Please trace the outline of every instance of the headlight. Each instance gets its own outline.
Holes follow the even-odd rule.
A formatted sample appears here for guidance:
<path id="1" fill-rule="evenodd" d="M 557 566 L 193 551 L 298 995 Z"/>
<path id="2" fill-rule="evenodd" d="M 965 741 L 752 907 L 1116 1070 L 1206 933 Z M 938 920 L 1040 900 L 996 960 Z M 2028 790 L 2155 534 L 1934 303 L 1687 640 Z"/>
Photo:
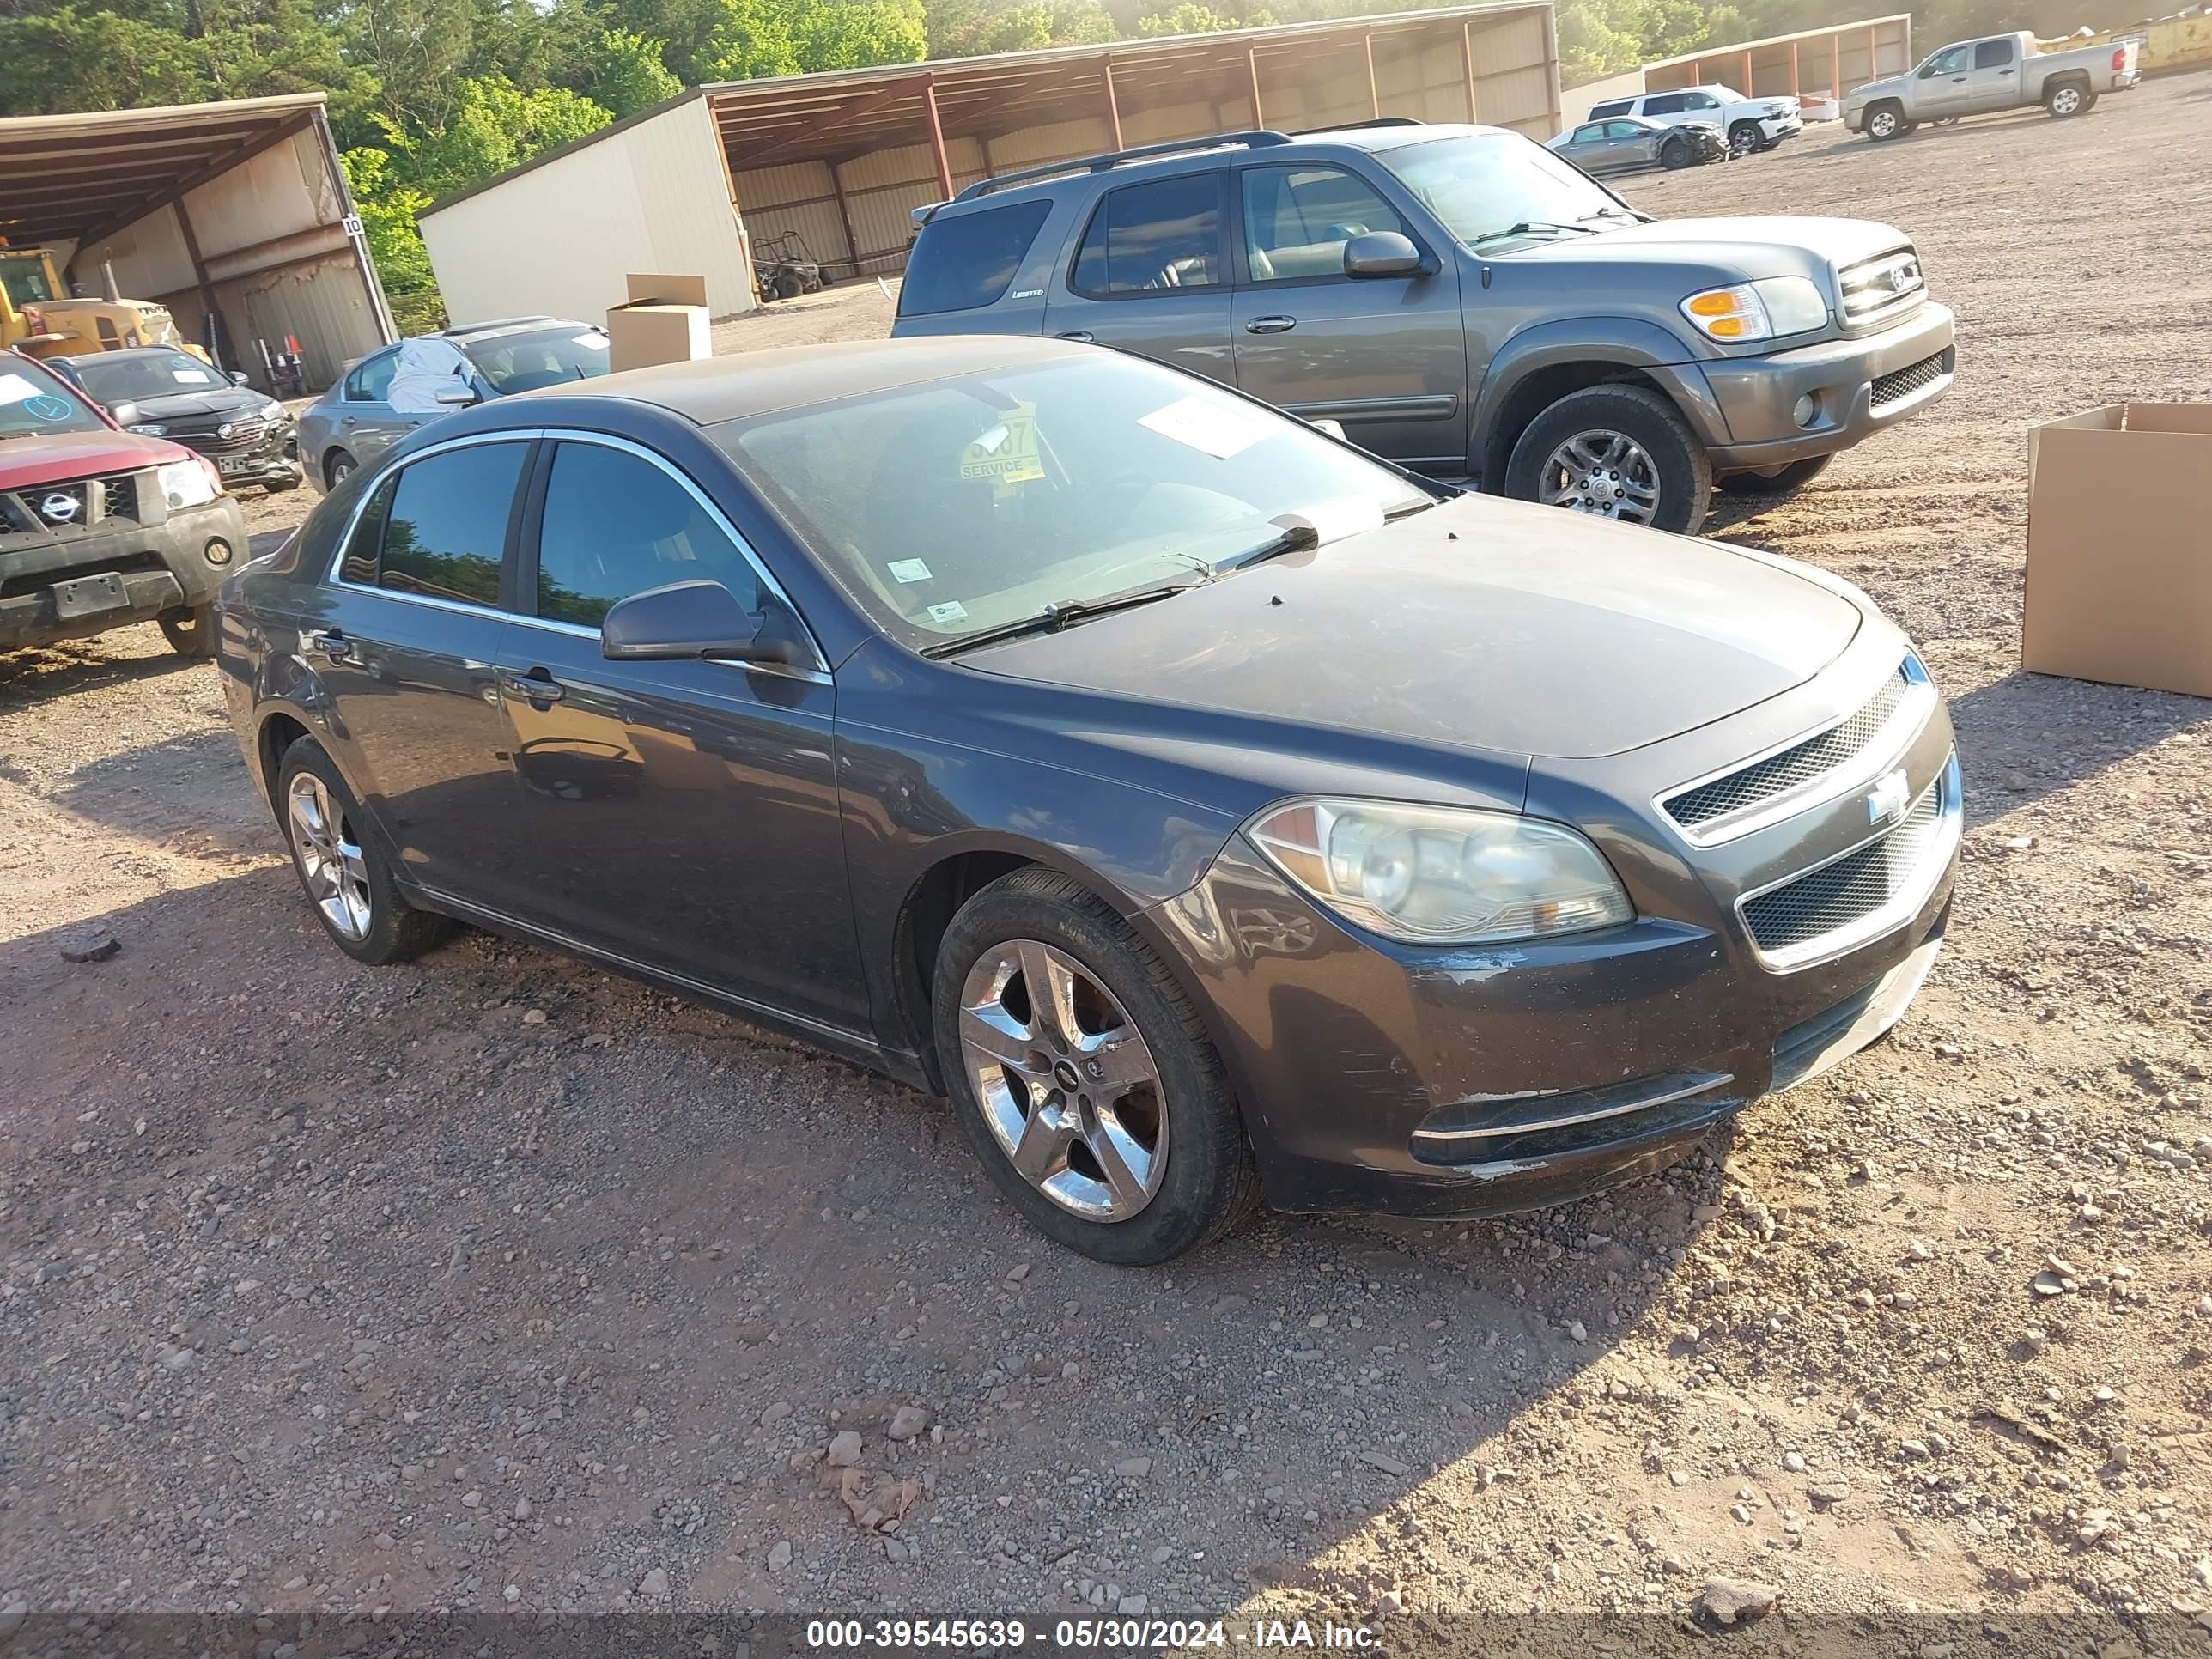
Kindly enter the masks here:
<path id="1" fill-rule="evenodd" d="M 221 492 L 219 484 L 209 465 L 197 459 L 164 465 L 157 470 L 157 483 L 170 509 L 185 508 L 214 501 Z"/>
<path id="2" fill-rule="evenodd" d="M 1564 826 L 1505 813 L 1371 801 L 1304 800 L 1270 809 L 1247 828 L 1249 837 L 1292 883 L 1344 920 L 1394 939 L 1418 944 L 1478 944 L 1564 934 L 1624 923 L 1634 911 L 1610 867 L 1587 839 Z"/>
<path id="3" fill-rule="evenodd" d="M 134 434 L 154 436 L 165 436 L 167 429 L 166 425 L 155 423 L 131 424 L 125 430 Z"/>
<path id="4" fill-rule="evenodd" d="M 1730 343 L 1762 340 L 1808 331 L 1826 325 L 1829 313 L 1826 301 L 1816 283 L 1799 276 L 1760 280 L 1701 292 L 1681 301 L 1680 310 L 1691 323 L 1711 338 Z"/>
<path id="5" fill-rule="evenodd" d="M 259 413 L 264 419 L 275 420 L 283 416 L 285 412 L 283 404 L 274 399 L 270 399 L 265 401 Z"/>

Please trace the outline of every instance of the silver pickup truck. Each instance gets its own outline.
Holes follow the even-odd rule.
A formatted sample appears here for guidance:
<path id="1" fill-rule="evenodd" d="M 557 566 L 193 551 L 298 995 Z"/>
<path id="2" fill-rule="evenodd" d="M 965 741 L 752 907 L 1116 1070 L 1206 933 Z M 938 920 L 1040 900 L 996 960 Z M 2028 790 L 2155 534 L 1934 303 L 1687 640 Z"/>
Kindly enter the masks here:
<path id="1" fill-rule="evenodd" d="M 2054 118 L 2066 118 L 2088 111 L 2104 93 L 2132 89 L 2140 80 L 2136 42 L 2108 43 L 2051 53 L 2037 52 L 2034 34 L 2016 31 L 1948 45 L 1936 51 L 1912 70 L 1856 87 L 1846 94 L 1842 112 L 1848 127 L 1879 142 L 1903 136 L 1919 125 L 2041 105 Z"/>

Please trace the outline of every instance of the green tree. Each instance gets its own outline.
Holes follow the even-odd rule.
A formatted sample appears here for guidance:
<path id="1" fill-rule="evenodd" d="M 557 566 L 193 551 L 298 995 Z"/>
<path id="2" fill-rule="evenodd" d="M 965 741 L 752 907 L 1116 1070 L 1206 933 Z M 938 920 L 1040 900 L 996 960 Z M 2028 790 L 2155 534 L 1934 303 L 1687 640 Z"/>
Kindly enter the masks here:
<path id="1" fill-rule="evenodd" d="M 179 32 L 163 23 L 125 16 L 108 9 L 88 12 L 71 3 L 37 15 L 0 19 L 0 116 L 123 108 L 197 101 L 212 92 L 201 56 Z"/>
<path id="2" fill-rule="evenodd" d="M 724 16 L 708 43 L 705 69 L 708 79 L 736 80 L 921 61 L 927 48 L 921 0 L 722 0 Z"/>
<path id="3" fill-rule="evenodd" d="M 388 135 L 396 179 L 435 198 L 506 171 L 544 150 L 592 133 L 611 122 L 610 112 L 580 94 L 556 87 L 520 91 L 501 75 L 464 78 L 458 82 L 452 116 L 441 128 L 416 136 L 392 127 Z"/>
<path id="4" fill-rule="evenodd" d="M 434 278 L 416 221 L 419 213 L 430 205 L 431 198 L 419 189 L 402 183 L 395 177 L 387 151 L 365 147 L 346 150 L 341 157 L 362 224 L 364 235 L 388 295 L 427 293 L 435 289 Z"/>
<path id="5" fill-rule="evenodd" d="M 683 85 L 664 64 L 662 43 L 625 30 L 602 30 L 586 56 L 589 76 L 585 89 L 592 100 L 619 119 L 676 96 Z"/>
<path id="6" fill-rule="evenodd" d="M 1137 33 L 1144 38 L 1217 32 L 1273 25 L 1279 20 L 1272 11 L 1259 9 L 1242 16 L 1224 15 L 1197 0 L 1183 0 L 1171 9 L 1153 11 L 1138 17 Z"/>
<path id="7" fill-rule="evenodd" d="M 1097 0 L 1042 0 L 1013 6 L 994 5 L 988 0 L 930 0 L 926 12 L 930 58 L 969 57 L 1055 46 L 1105 43 L 1119 34 L 1114 18 Z"/>

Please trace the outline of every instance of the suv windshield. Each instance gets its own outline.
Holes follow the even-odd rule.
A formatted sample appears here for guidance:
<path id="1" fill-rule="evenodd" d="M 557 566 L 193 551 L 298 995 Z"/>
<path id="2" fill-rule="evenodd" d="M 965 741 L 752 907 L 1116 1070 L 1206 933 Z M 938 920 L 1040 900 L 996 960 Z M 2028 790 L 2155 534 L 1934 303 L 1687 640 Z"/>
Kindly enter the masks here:
<path id="1" fill-rule="evenodd" d="M 74 361 L 70 366 L 83 388 L 103 404 L 112 406 L 121 401 L 144 401 L 182 392 L 205 391 L 228 386 L 222 377 L 206 365 L 179 349 L 137 354 L 102 354 Z"/>
<path id="2" fill-rule="evenodd" d="M 465 353 L 496 393 L 506 395 L 604 374 L 609 368 L 608 339 L 604 331 L 580 324 L 499 335 L 461 345 Z"/>
<path id="3" fill-rule="evenodd" d="M 107 426 L 64 380 L 27 359 L 0 351 L 0 440 L 40 435 L 45 434 L 101 431 Z"/>
<path id="4" fill-rule="evenodd" d="M 1516 133 L 1492 132 L 1440 139 L 1377 152 L 1377 156 L 1460 241 L 1468 246 L 1498 240 L 1523 226 L 1523 234 L 1556 236 L 1559 227 L 1589 229 L 1609 217 L 1630 217 L 1616 198 L 1573 166 Z"/>
<path id="5" fill-rule="evenodd" d="M 711 433 L 833 577 L 893 637 L 922 650 L 1041 616 L 1158 586 L 1208 580 L 1240 557 L 1268 550 L 1290 531 L 1329 541 L 1431 501 L 1428 492 L 1295 421 L 1155 364 L 1103 353 L 935 380 L 727 423 Z"/>

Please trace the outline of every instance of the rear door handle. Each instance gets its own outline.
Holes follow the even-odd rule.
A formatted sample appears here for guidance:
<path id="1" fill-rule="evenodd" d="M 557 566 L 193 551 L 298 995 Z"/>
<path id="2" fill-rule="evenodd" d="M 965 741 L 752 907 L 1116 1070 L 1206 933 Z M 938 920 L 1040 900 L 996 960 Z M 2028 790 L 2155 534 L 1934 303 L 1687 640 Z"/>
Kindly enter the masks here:
<path id="1" fill-rule="evenodd" d="M 1277 314 L 1250 319 L 1244 325 L 1246 332 L 1256 335 L 1265 335 L 1288 331 L 1296 326 L 1297 319 L 1291 316 Z"/>
<path id="2" fill-rule="evenodd" d="M 340 630 L 331 629 L 310 634 L 307 640 L 308 647 L 325 655 L 334 664 L 352 659 L 352 644 Z"/>
<path id="3" fill-rule="evenodd" d="M 1094 336 L 1091 331 L 1078 330 L 1063 331 L 1058 334 L 1058 338 L 1079 343 L 1094 343 Z"/>
<path id="4" fill-rule="evenodd" d="M 548 671 L 541 667 L 534 667 L 526 673 L 501 670 L 501 683 L 506 690 L 536 705 L 549 704 L 561 700 L 565 696 L 565 688 L 551 678 Z"/>

